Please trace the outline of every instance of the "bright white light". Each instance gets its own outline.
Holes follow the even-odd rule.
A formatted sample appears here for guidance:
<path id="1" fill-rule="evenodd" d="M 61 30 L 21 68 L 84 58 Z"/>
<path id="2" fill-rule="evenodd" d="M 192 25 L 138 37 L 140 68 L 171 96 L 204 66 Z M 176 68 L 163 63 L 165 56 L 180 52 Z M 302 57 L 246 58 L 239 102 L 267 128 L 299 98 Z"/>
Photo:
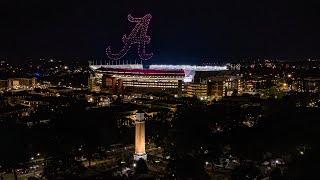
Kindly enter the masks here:
<path id="1" fill-rule="evenodd" d="M 136 167 L 136 163 L 133 163 L 133 167 Z"/>
<path id="2" fill-rule="evenodd" d="M 88 100 L 88 102 L 93 102 L 93 98 L 91 96 Z"/>
<path id="3" fill-rule="evenodd" d="M 151 65 L 150 64 L 149 69 L 160 70 L 180 70 L 199 71 L 220 71 L 227 70 L 227 66 L 205 66 L 187 65 Z M 104 68 L 127 69 L 143 69 L 143 65 L 141 64 L 126 64 L 124 65 L 90 65 L 89 67 L 93 70 L 95 70 L 102 67 Z"/>
<path id="4" fill-rule="evenodd" d="M 183 69 L 183 70 L 200 71 L 218 71 L 227 70 L 227 66 L 205 66 L 187 65 L 150 65 L 149 69 L 163 69 L 174 70 L 178 70 Z"/>
<path id="5" fill-rule="evenodd" d="M 228 69 L 227 66 L 205 66 L 187 65 L 151 65 L 150 64 L 149 69 L 154 70 L 183 70 L 185 75 L 186 76 L 182 79 L 185 83 L 192 82 L 196 71 L 223 71 Z M 101 68 L 105 68 L 124 69 L 143 69 L 143 65 L 141 64 L 125 64 L 121 65 L 89 65 L 90 69 L 95 70 Z"/>
<path id="6" fill-rule="evenodd" d="M 126 64 L 124 65 L 92 65 L 88 66 L 91 68 L 89 69 L 95 70 L 102 67 L 105 68 L 111 68 L 126 69 L 143 69 L 143 65 L 141 64 Z"/>

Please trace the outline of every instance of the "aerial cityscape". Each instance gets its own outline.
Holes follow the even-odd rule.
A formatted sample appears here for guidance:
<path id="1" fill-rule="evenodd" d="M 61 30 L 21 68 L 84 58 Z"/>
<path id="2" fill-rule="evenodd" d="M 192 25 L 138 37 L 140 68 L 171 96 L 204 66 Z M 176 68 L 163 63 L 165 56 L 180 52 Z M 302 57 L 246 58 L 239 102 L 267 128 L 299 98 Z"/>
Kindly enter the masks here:
<path id="1" fill-rule="evenodd" d="M 1 2 L 0 57 L 0 180 L 36 180 L 147 179 L 257 179 L 318 179 L 320 123 L 320 38 L 319 11 L 314 3 L 274 2 L 225 2 L 213 1 L 195 2 L 191 1 L 151 2 L 125 1 L 113 2 L 99 1 L 85 2 L 72 0 L 67 2 L 17 1 Z"/>

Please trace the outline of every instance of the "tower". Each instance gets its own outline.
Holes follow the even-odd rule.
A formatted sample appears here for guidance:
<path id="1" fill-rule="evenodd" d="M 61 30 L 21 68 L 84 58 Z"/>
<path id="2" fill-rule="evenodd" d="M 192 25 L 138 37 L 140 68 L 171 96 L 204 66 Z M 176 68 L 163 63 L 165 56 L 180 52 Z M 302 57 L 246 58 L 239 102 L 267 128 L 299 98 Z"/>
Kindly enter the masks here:
<path id="1" fill-rule="evenodd" d="M 136 161 L 142 158 L 142 159 L 146 160 L 147 159 L 147 155 L 145 149 L 145 125 L 144 112 L 140 111 L 137 111 L 136 113 L 135 130 L 135 149 L 134 160 L 136 160 Z"/>

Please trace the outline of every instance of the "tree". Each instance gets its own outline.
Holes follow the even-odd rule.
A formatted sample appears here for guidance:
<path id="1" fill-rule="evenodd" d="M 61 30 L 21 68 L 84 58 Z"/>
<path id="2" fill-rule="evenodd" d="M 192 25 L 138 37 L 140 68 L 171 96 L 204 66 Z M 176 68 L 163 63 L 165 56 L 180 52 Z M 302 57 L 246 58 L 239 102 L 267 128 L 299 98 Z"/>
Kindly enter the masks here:
<path id="1" fill-rule="evenodd" d="M 73 157 L 69 155 L 65 155 L 65 156 L 56 157 L 47 161 L 43 171 L 43 175 L 46 179 L 50 180 L 59 179 L 77 179 L 79 178 L 81 173 L 84 172 L 85 169 L 81 162 L 77 161 Z"/>
<path id="2" fill-rule="evenodd" d="M 175 176 L 180 179 L 209 179 L 209 177 L 205 171 L 204 169 L 204 165 L 199 159 L 192 156 L 188 154 L 178 157 L 175 162 L 176 174 Z"/>
<path id="3" fill-rule="evenodd" d="M 29 161 L 28 160 L 27 154 L 27 150 L 23 140 L 23 138 L 20 130 L 15 123 L 13 126 L 5 127 L 1 127 L 0 132 L 0 140 L 1 144 L 0 151 L 0 163 L 4 168 L 9 169 L 13 172 L 15 180 L 16 179 L 17 180 L 17 176 L 16 169 L 24 166 L 25 162 Z"/>
<path id="4" fill-rule="evenodd" d="M 148 174 L 149 169 L 148 168 L 146 163 L 143 159 L 139 159 L 136 166 L 135 170 L 135 174 L 137 175 L 141 174 L 139 175 L 144 174 Z"/>
<path id="5" fill-rule="evenodd" d="M 261 179 L 261 175 L 262 175 L 260 170 L 255 166 L 253 164 L 249 163 L 250 164 L 244 164 L 238 167 L 232 171 L 231 179 L 234 180 L 251 179 Z"/>

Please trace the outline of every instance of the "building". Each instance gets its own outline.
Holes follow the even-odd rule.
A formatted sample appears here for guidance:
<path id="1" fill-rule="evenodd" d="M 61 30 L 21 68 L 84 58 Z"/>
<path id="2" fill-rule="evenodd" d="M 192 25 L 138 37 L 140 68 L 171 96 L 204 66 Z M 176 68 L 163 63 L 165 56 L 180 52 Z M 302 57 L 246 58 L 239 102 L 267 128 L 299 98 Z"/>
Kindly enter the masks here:
<path id="1" fill-rule="evenodd" d="M 208 84 L 206 83 L 188 83 L 185 87 L 185 94 L 189 97 L 194 97 L 194 96 L 198 97 L 202 100 L 207 99 L 208 97 Z"/>
<path id="2" fill-rule="evenodd" d="M 11 88 L 15 89 L 26 88 L 34 88 L 36 84 L 36 78 L 10 78 L 8 81 L 8 87 Z"/>
<path id="3" fill-rule="evenodd" d="M 147 159 L 147 155 L 145 149 L 145 123 L 144 112 L 140 111 L 138 111 L 136 112 L 135 129 L 135 149 L 134 160 L 139 161 L 137 160 L 142 159 L 146 160 Z"/>
<path id="4" fill-rule="evenodd" d="M 127 94 L 157 92 L 162 92 L 174 95 L 178 97 L 182 95 L 185 87 L 185 83 L 193 82 L 196 72 L 201 71 L 221 71 L 226 70 L 227 66 L 201 66 L 179 65 L 154 65 L 144 66 L 141 64 L 126 64 L 100 65 L 90 64 L 90 67 L 93 72 L 88 81 L 90 91 L 99 91 L 106 92 L 114 94 L 118 93 L 123 94 Z"/>
<path id="5" fill-rule="evenodd" d="M 23 89 L 31 89 L 35 88 L 36 84 L 36 78 L 10 78 L 6 80 L 0 80 L 0 89 L 12 89 L 16 90 Z"/>
<path id="6" fill-rule="evenodd" d="M 100 95 L 90 94 L 86 94 L 85 97 L 88 103 L 90 103 L 96 107 L 103 107 L 110 106 L 111 101 L 111 97 L 106 95 L 98 94 Z"/>
<path id="7" fill-rule="evenodd" d="M 99 69 L 104 74 L 102 80 L 102 86 L 107 88 L 115 93 L 115 92 L 126 93 L 135 93 L 139 92 L 141 93 L 166 91 L 168 93 L 178 94 L 182 89 L 182 81 L 184 77 L 184 72 L 181 70 L 157 70 L 143 69 L 139 70 L 117 69 L 107 70 L 109 69 Z"/>
<path id="8" fill-rule="evenodd" d="M 88 80 L 88 89 L 89 87 L 90 91 L 95 92 L 100 92 L 101 90 L 101 80 L 99 83 L 99 77 L 93 76 L 91 74 Z"/>
<path id="9" fill-rule="evenodd" d="M 240 76 L 236 75 L 224 75 L 220 76 L 208 77 L 208 92 L 209 96 L 219 97 L 237 95 L 242 94 L 243 88 L 243 83 Z"/>
<path id="10" fill-rule="evenodd" d="M 192 97 L 195 96 L 202 100 L 207 100 L 218 99 L 222 97 L 227 96 L 242 94 L 243 88 L 243 83 L 241 79 L 241 76 L 237 74 L 234 74 L 235 71 L 230 71 L 208 72 L 203 72 L 199 71 L 201 72 L 195 72 L 195 78 L 194 76 L 193 82 L 185 84 L 185 92 L 186 96 Z"/>
<path id="11" fill-rule="evenodd" d="M 308 78 L 303 78 L 302 81 L 303 92 L 316 93 L 320 92 L 320 77 L 306 77 Z"/>
<path id="12" fill-rule="evenodd" d="M 108 92 L 114 94 L 118 93 L 123 94 L 141 93 L 156 92 L 164 92 L 174 94 L 181 94 L 182 88 L 182 83 L 184 76 L 183 70 L 162 70 L 140 69 L 126 69 L 100 68 L 95 70 L 95 74 L 89 78 L 89 90 L 98 92 L 96 91 Z"/>

